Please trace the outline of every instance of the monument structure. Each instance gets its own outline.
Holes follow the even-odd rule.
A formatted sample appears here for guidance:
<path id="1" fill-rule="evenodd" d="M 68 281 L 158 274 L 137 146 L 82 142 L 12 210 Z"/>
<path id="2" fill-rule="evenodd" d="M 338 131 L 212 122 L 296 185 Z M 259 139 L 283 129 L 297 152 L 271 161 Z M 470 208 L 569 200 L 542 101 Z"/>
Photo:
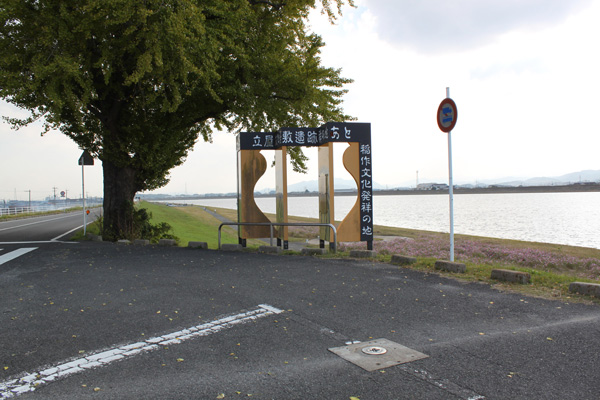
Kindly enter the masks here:
<path id="1" fill-rule="evenodd" d="M 318 147 L 319 217 L 320 222 L 334 224 L 334 190 L 333 143 L 349 143 L 343 155 L 343 164 L 353 178 L 357 186 L 357 199 L 351 210 L 336 228 L 338 242 L 366 242 L 369 250 L 373 249 L 373 212 L 371 130 L 370 123 L 344 122 L 329 122 L 317 128 L 282 128 L 276 132 L 241 132 L 237 137 L 238 201 L 238 223 L 267 223 L 271 222 L 258 207 L 254 198 L 254 189 L 257 182 L 266 171 L 267 163 L 260 151 L 267 150 L 275 151 L 276 185 L 276 223 L 288 223 L 287 192 L 287 146 Z M 245 246 L 247 238 L 264 238 L 270 236 L 271 228 L 266 225 L 243 225 L 238 228 L 239 242 Z M 288 240 L 288 227 L 279 225 L 276 230 L 278 245 L 287 248 Z M 327 242 L 331 243 L 332 237 L 331 227 L 320 227 L 321 248 Z"/>

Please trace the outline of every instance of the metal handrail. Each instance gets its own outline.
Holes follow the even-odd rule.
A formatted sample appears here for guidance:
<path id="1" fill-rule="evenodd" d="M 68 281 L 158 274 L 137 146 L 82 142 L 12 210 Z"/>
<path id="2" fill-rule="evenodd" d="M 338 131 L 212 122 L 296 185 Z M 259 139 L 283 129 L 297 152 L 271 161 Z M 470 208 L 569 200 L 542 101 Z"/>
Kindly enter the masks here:
<path id="1" fill-rule="evenodd" d="M 273 226 L 317 226 L 330 227 L 333 231 L 333 245 L 331 249 L 333 253 L 336 253 L 337 231 L 334 225 L 329 223 L 285 223 L 271 222 L 267 223 L 265 222 L 261 223 L 245 222 L 224 222 L 219 225 L 218 231 L 218 249 L 221 250 L 221 230 L 222 226 L 226 225 L 243 226 L 270 226 L 270 245 L 273 246 Z"/>

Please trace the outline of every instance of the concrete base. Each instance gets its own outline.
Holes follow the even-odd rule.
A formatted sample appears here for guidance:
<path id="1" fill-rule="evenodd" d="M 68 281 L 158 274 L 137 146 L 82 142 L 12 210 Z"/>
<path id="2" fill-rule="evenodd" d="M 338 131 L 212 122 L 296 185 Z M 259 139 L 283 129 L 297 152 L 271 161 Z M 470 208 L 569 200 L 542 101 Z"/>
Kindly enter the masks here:
<path id="1" fill-rule="evenodd" d="M 207 242 L 193 241 L 188 242 L 188 248 L 193 248 L 208 249 L 208 247 Z"/>
<path id="2" fill-rule="evenodd" d="M 515 282 L 523 284 L 527 284 L 530 283 L 531 277 L 529 273 L 525 272 L 509 270 L 499 269 L 494 269 L 491 273 L 491 279 L 510 282 Z"/>
<path id="3" fill-rule="evenodd" d="M 461 263 L 452 262 L 450 261 L 439 260 L 435 262 L 435 269 L 440 270 L 451 272 L 460 273 L 465 273 L 466 271 L 466 265 Z"/>
<path id="4" fill-rule="evenodd" d="M 349 254 L 350 257 L 357 258 L 373 258 L 377 256 L 377 255 L 376 251 L 370 250 L 351 250 Z"/>
<path id="5" fill-rule="evenodd" d="M 260 253 L 279 254 L 283 251 L 282 250 L 280 247 L 274 246 L 268 246 L 264 245 L 266 246 L 261 246 L 258 248 L 258 252 Z"/>
<path id="6" fill-rule="evenodd" d="M 135 245 L 149 245 L 150 243 L 150 241 L 149 240 L 141 239 L 137 239 L 132 243 Z"/>
<path id="7" fill-rule="evenodd" d="M 572 282 L 569 286 L 569 291 L 575 293 L 579 293 L 579 294 L 592 296 L 600 298 L 600 284 L 587 283 L 583 282 Z"/>
<path id="8" fill-rule="evenodd" d="M 430 357 L 427 355 L 386 339 L 377 339 L 371 341 L 353 344 L 341 347 L 329 348 L 331 352 L 369 372 L 393 366 L 418 360 Z M 386 352 L 380 355 L 371 355 L 363 353 L 363 349 L 374 346 L 384 349 Z"/>
<path id="9" fill-rule="evenodd" d="M 327 253 L 326 249 L 322 248 L 302 248 L 301 250 L 301 254 L 304 255 L 323 255 L 327 254 Z"/>
<path id="10" fill-rule="evenodd" d="M 176 241 L 173 239 L 160 239 L 158 243 L 158 245 L 163 246 L 176 246 Z"/>
<path id="11" fill-rule="evenodd" d="M 123 239 L 124 240 L 119 240 L 118 239 L 117 244 L 122 245 L 127 245 L 131 244 L 131 241 Z"/>
<path id="12" fill-rule="evenodd" d="M 402 265 L 408 265 L 413 264 L 417 262 L 417 258 L 413 257 L 398 255 L 392 255 L 391 263 L 393 264 Z"/>
<path id="13" fill-rule="evenodd" d="M 220 250 L 225 251 L 235 251 L 239 252 L 243 250 L 243 249 L 242 245 L 238 244 L 221 244 L 221 246 Z"/>

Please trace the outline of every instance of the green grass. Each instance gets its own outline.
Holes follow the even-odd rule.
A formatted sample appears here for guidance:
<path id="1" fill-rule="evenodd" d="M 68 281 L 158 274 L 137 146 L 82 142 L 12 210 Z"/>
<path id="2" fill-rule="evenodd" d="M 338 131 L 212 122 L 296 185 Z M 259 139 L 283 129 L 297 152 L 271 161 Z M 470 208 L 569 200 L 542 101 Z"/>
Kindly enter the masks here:
<path id="1" fill-rule="evenodd" d="M 460 274 L 436 270 L 434 266 L 436 258 L 419 257 L 416 264 L 411 265 L 409 268 L 425 272 L 444 276 L 463 281 L 467 281 L 484 283 L 502 291 L 521 293 L 525 295 L 565 301 L 586 301 L 600 303 L 600 299 L 587 298 L 570 293 L 568 289 L 570 282 L 579 281 L 597 283 L 599 282 L 588 279 L 584 279 L 568 275 L 542 271 L 531 268 L 508 267 L 505 265 L 466 263 L 467 268 L 466 273 Z M 525 284 L 506 282 L 502 282 L 491 279 L 491 273 L 493 269 L 505 269 L 516 270 L 530 273 L 531 277 L 531 284 Z M 379 261 L 387 262 L 391 262 L 391 256 L 382 256 Z"/>
<path id="2" fill-rule="evenodd" d="M 178 238 L 180 246 L 187 246 L 190 241 L 196 241 L 207 242 L 210 249 L 218 249 L 218 228 L 221 222 L 200 207 L 170 207 L 163 204 L 142 202 L 136 207 L 145 208 L 152 214 L 151 223 L 165 222 L 171 225 L 173 234 Z M 236 231 L 229 227 L 222 227 L 221 243 L 237 243 L 238 239 Z"/>
<path id="3" fill-rule="evenodd" d="M 86 233 L 99 236 L 101 231 L 101 227 L 98 219 L 88 224 L 86 228 Z M 70 240 L 77 241 L 86 240 L 90 240 L 89 237 L 85 237 L 83 233 L 83 229 L 76 231 L 70 238 Z"/>

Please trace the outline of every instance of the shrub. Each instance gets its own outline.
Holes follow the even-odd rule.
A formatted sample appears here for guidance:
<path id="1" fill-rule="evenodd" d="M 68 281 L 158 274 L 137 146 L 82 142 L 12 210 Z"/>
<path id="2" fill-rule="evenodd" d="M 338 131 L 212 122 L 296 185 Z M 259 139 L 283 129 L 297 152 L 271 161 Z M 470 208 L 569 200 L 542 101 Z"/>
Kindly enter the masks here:
<path id="1" fill-rule="evenodd" d="M 152 214 L 147 209 L 142 208 L 140 209 L 133 209 L 133 224 L 130 232 L 127 232 L 125 236 L 130 240 L 139 239 L 144 239 L 149 241 L 154 244 L 158 243 L 160 239 L 173 239 L 179 242 L 179 238 L 173 235 L 171 225 L 165 222 L 161 222 L 157 224 L 151 224 Z M 103 220 L 103 216 L 98 216 L 97 223 L 100 229 L 100 236 L 102 236 Z"/>

